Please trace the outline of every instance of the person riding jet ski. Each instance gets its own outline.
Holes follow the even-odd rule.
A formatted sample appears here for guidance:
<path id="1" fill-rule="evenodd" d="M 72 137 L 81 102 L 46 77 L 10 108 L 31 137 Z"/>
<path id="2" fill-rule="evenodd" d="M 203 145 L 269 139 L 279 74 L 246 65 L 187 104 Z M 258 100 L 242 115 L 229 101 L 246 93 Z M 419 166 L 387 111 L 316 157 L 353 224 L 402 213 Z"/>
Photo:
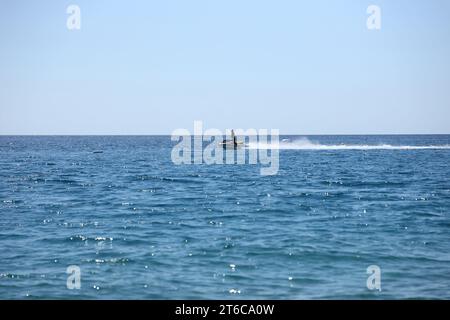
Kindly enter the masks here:
<path id="1" fill-rule="evenodd" d="M 225 145 L 229 145 L 233 144 L 235 148 L 238 145 L 234 130 L 232 128 L 231 133 L 231 140 L 223 140 L 222 144 L 225 146 Z"/>

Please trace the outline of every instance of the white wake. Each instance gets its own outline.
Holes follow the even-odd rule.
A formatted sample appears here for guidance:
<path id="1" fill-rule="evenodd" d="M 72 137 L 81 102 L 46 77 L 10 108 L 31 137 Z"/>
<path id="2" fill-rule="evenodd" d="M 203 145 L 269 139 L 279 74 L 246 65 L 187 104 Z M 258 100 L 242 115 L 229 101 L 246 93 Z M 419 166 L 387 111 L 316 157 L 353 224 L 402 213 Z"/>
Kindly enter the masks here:
<path id="1" fill-rule="evenodd" d="M 247 149 L 269 149 L 292 150 L 411 150 L 434 149 L 450 149 L 450 145 L 401 145 L 381 144 L 371 145 L 363 144 L 365 145 L 351 144 L 337 144 L 331 145 L 312 142 L 306 138 L 302 138 L 291 141 L 290 139 L 284 139 L 278 143 L 273 143 L 251 142 L 247 144 Z"/>

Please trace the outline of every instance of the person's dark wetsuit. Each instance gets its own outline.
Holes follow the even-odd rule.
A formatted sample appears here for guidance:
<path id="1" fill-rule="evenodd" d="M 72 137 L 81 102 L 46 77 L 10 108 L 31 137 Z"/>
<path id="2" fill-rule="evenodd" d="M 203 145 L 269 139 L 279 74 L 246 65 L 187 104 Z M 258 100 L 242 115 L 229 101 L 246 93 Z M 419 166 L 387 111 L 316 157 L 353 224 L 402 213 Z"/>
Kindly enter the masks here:
<path id="1" fill-rule="evenodd" d="M 237 147 L 237 140 L 235 135 L 234 130 L 231 130 L 231 136 L 235 147 L 236 145 Z"/>

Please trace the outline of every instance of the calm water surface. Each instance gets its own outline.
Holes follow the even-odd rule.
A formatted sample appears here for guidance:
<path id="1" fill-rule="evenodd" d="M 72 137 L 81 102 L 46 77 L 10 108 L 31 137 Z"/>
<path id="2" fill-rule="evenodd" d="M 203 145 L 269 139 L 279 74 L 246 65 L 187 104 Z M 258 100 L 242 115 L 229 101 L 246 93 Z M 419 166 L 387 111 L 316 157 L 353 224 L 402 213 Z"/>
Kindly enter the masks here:
<path id="1" fill-rule="evenodd" d="M 0 299 L 111 299 L 356 299 L 450 298 L 450 135 L 433 136 L 339 136 L 283 137 L 279 173 L 274 176 L 260 176 L 260 165 L 173 165 L 170 157 L 173 144 L 168 136 L 22 137 L 0 136 Z M 366 288 L 367 267 L 374 264 L 381 268 L 381 293 Z M 81 267 L 81 290 L 68 290 L 66 269 L 70 264 Z"/>

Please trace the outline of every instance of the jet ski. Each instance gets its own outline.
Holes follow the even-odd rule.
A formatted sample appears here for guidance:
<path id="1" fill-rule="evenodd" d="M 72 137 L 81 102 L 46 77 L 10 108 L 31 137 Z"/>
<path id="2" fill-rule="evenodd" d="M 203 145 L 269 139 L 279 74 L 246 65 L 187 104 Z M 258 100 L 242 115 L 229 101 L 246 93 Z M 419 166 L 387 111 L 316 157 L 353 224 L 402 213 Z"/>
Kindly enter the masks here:
<path id="1" fill-rule="evenodd" d="M 224 140 L 219 144 L 222 145 L 224 149 L 229 149 L 233 148 L 235 149 L 244 146 L 244 144 L 245 143 L 236 141 L 230 140 Z"/>

